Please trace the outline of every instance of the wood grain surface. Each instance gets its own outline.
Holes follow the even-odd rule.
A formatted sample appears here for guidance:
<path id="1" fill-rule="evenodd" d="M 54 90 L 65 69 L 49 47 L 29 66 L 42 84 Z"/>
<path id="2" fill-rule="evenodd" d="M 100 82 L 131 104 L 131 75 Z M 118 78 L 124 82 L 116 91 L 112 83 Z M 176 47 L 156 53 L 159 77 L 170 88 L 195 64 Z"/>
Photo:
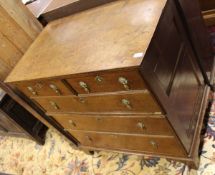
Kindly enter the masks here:
<path id="1" fill-rule="evenodd" d="M 41 32 L 42 28 L 41 24 L 37 20 L 19 0 L 12 0 L 8 1 L 0 0 L 0 56 L 0 80 L 3 81 L 23 55 L 37 36 Z"/>
<path id="2" fill-rule="evenodd" d="M 92 146 L 96 148 L 104 148 L 115 149 L 131 151 L 135 151 L 151 153 L 158 153 L 168 155 L 180 156 L 184 156 L 185 154 L 184 150 L 178 142 L 177 139 L 172 136 L 161 136 L 163 137 L 155 136 L 131 135 L 107 133 L 84 132 L 79 131 L 70 131 L 71 134 L 76 137 L 83 146 Z"/>
<path id="3" fill-rule="evenodd" d="M 53 22 L 48 25 L 32 45 L 25 55 L 7 79 L 6 82 L 29 80 L 41 78 L 45 78 L 96 71 L 132 67 L 140 65 L 150 42 L 166 2 L 166 0 L 155 1 L 147 0 L 121 0 L 114 2 L 73 15 Z"/>
<path id="4" fill-rule="evenodd" d="M 88 115 L 84 114 L 80 115 L 76 114 L 63 114 L 59 115 L 54 115 L 53 118 L 57 120 L 66 130 L 80 130 L 89 131 L 106 132 L 123 133 L 151 135 L 165 135 L 174 136 L 174 133 L 169 125 L 169 124 L 165 116 L 157 115 L 102 115 Z"/>

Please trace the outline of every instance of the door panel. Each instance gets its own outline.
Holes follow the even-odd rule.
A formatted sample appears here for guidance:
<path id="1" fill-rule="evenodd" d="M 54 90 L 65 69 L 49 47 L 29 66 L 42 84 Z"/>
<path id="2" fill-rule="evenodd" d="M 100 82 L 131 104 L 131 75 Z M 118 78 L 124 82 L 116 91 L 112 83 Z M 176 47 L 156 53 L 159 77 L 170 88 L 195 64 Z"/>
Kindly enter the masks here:
<path id="1" fill-rule="evenodd" d="M 194 56 L 189 43 L 186 38 L 186 35 L 183 29 L 183 26 L 178 15 L 173 3 L 169 0 L 171 8 L 167 7 L 166 6 L 165 13 L 167 13 L 166 10 L 170 10 L 168 19 L 172 20 L 160 20 L 160 23 L 157 29 L 156 34 L 151 43 L 149 49 L 143 62 L 141 66 L 141 72 L 145 80 L 154 93 L 158 100 L 162 104 L 165 111 L 169 120 L 173 127 L 176 131 L 176 133 L 180 138 L 188 153 L 189 152 L 193 137 L 194 129 L 196 125 L 196 119 L 198 114 L 199 106 L 199 101 L 202 97 L 204 84 L 203 78 L 197 65 L 196 60 Z M 168 45 L 160 44 L 159 37 L 164 34 L 160 32 L 161 28 L 160 28 L 162 22 L 165 22 L 167 39 Z"/>

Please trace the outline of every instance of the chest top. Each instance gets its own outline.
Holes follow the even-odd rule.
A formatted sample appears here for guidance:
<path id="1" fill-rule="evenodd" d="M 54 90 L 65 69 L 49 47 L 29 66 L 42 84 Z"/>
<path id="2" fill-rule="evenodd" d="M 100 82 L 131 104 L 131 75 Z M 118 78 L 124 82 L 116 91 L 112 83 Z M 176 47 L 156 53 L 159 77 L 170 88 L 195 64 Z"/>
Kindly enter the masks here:
<path id="1" fill-rule="evenodd" d="M 41 33 L 8 77 L 6 82 L 13 82 L 54 77 L 90 72 L 115 69 L 120 68 L 134 67 L 140 65 L 157 25 L 163 9 L 167 0 L 119 0 L 114 2 L 76 14 L 65 18 L 60 19 L 50 23 Z"/>

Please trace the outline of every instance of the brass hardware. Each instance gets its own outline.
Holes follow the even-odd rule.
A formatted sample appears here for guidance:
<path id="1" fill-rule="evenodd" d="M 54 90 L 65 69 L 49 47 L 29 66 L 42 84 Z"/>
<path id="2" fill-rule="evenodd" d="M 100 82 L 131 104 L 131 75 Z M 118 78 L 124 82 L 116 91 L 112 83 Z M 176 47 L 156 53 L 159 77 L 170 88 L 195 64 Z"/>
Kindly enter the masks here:
<path id="1" fill-rule="evenodd" d="M 125 99 L 122 99 L 122 104 L 126 106 L 128 109 L 132 109 L 132 107 L 129 100 Z"/>
<path id="2" fill-rule="evenodd" d="M 124 86 L 125 90 L 130 90 L 130 89 L 128 85 L 128 80 L 127 79 L 123 77 L 119 77 L 118 79 L 119 83 L 120 83 Z"/>
<path id="3" fill-rule="evenodd" d="M 101 83 L 103 80 L 104 79 L 100 76 L 96 76 L 95 79 L 97 83 Z"/>
<path id="4" fill-rule="evenodd" d="M 90 91 L 86 83 L 81 81 L 80 83 L 79 81 L 79 85 L 85 90 L 85 92 L 89 93 Z"/>
<path id="5" fill-rule="evenodd" d="M 138 122 L 137 125 L 139 128 L 143 130 L 146 129 L 146 128 L 143 122 Z"/>
<path id="6" fill-rule="evenodd" d="M 59 108 L 59 107 L 55 102 L 51 101 L 48 102 L 51 104 L 52 107 L 53 105 L 54 109 L 58 110 Z"/>
<path id="7" fill-rule="evenodd" d="M 49 86 L 56 94 L 61 95 L 61 93 L 59 89 L 58 89 L 56 85 L 52 84 L 49 85 Z"/>
<path id="8" fill-rule="evenodd" d="M 81 103 L 85 103 L 85 99 L 82 97 L 80 97 L 79 100 Z"/>
<path id="9" fill-rule="evenodd" d="M 157 149 L 158 147 L 157 143 L 154 141 L 150 141 L 150 143 L 152 146 L 152 147 Z"/>
<path id="10" fill-rule="evenodd" d="M 27 88 L 32 94 L 36 96 L 37 94 L 36 90 L 35 92 L 34 89 L 32 87 L 28 86 Z"/>
<path id="11" fill-rule="evenodd" d="M 99 118 L 96 118 L 97 121 L 101 121 L 103 119 Z"/>
<path id="12" fill-rule="evenodd" d="M 43 86 L 43 84 L 39 82 L 35 84 L 35 86 L 37 89 L 41 89 Z"/>
<path id="13" fill-rule="evenodd" d="M 91 142 L 93 142 L 93 140 L 90 136 L 86 136 L 86 139 Z"/>
<path id="14" fill-rule="evenodd" d="M 70 120 L 69 119 L 69 124 L 70 124 L 74 127 L 76 127 L 76 123 L 74 121 Z"/>

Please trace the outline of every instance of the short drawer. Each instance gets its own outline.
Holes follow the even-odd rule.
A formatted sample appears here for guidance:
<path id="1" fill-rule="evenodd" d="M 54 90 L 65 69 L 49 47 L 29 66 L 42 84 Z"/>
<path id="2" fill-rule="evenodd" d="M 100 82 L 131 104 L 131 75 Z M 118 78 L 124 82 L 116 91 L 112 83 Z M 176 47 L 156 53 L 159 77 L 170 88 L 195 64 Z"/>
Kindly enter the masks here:
<path id="1" fill-rule="evenodd" d="M 32 82 L 28 82 L 16 83 L 16 87 L 21 91 L 28 96 L 32 97 L 39 96 L 56 96 L 69 95 L 73 94 L 72 92 L 66 85 L 63 81 L 59 80 L 54 80 L 52 81 L 46 81 Z"/>
<path id="2" fill-rule="evenodd" d="M 131 135 L 126 135 L 116 134 L 106 133 L 86 132 L 74 131 L 70 131 L 71 135 L 73 135 L 80 143 L 83 146 L 99 148 L 116 150 L 136 152 L 150 153 L 167 155 L 176 156 L 184 156 L 185 154 L 183 147 L 181 146 L 176 138 L 171 136 L 164 136 L 160 137 L 156 136 Z"/>
<path id="3" fill-rule="evenodd" d="M 122 91 L 137 90 L 146 89 L 145 84 L 142 78 L 137 69 L 133 69 L 135 70 L 117 71 L 109 72 L 93 73 L 76 77 L 69 79 L 67 79 L 68 83 L 80 94 L 94 93 L 101 92 L 109 92 Z"/>
<path id="4" fill-rule="evenodd" d="M 119 115 L 121 116 L 116 115 L 112 116 L 108 115 L 87 115 L 67 114 L 61 114 L 63 115 L 59 115 L 51 116 L 67 130 L 82 130 L 87 131 L 110 132 L 118 132 L 123 133 L 140 134 L 163 135 L 173 135 L 173 132 L 168 122 L 164 116 L 154 115 L 149 115 L 144 116 L 138 115 Z"/>
<path id="5" fill-rule="evenodd" d="M 77 112 L 100 113 L 104 113 L 102 114 L 109 113 L 152 113 L 161 114 L 161 110 L 159 106 L 148 91 L 137 91 L 139 92 L 131 93 L 109 94 L 101 95 L 81 96 L 83 97 L 73 96 L 66 96 L 58 97 L 60 96 L 50 97 L 42 97 L 34 98 L 34 100 L 42 106 L 46 111 L 51 112 L 62 112 L 66 113 L 73 112 Z"/>

